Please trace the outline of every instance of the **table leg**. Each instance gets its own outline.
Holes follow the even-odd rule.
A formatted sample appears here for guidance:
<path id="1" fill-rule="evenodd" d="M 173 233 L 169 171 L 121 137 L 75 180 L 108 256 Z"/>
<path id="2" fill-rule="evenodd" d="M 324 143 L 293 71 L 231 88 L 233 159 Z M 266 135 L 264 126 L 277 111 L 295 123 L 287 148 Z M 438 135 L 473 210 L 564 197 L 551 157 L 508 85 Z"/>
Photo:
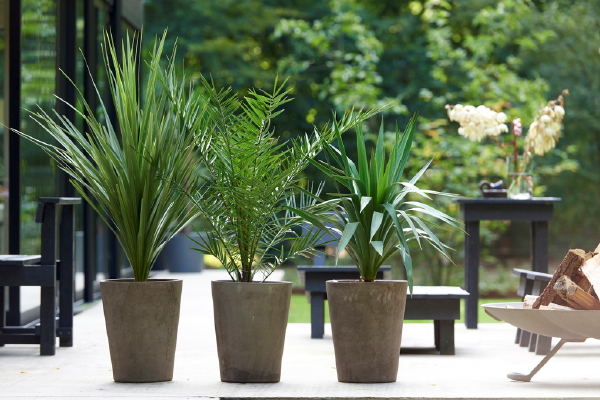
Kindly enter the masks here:
<path id="1" fill-rule="evenodd" d="M 324 314 L 324 308 L 325 292 L 310 292 L 311 316 L 311 338 L 323 338 L 324 332 L 324 325 L 325 321 Z"/>
<path id="2" fill-rule="evenodd" d="M 520 344 L 519 342 L 520 347 L 528 347 L 530 343 L 531 335 L 533 335 L 529 332 L 524 330 L 521 330 L 521 335 Z"/>
<path id="3" fill-rule="evenodd" d="M 532 270 L 534 271 L 547 273 L 548 269 L 548 241 L 549 237 L 548 228 L 548 221 L 532 221 L 531 228 L 531 254 Z"/>
<path id="4" fill-rule="evenodd" d="M 538 339 L 536 349 L 536 355 L 546 355 L 550 352 L 552 339 L 553 338 L 545 336 L 541 335 L 538 335 Z"/>
<path id="5" fill-rule="evenodd" d="M 6 312 L 6 326 L 21 326 L 21 313 L 20 308 L 21 300 L 20 287 L 8 287 L 8 309 Z"/>
<path id="6" fill-rule="evenodd" d="M 61 347 L 73 347 L 73 316 L 75 267 L 74 262 L 74 243 L 75 239 L 74 226 L 74 205 L 64 205 L 62 209 L 62 219 L 60 226 L 59 255 L 60 253 L 59 274 L 60 278 L 59 287 L 59 318 L 58 327 L 62 328 L 60 342 Z M 71 333 L 64 337 L 67 332 Z"/>
<path id="7" fill-rule="evenodd" d="M 6 327 L 5 326 L 5 315 L 6 311 L 5 294 L 5 288 L 4 286 L 0 286 L 0 333 L 2 332 L 2 328 Z M 4 344 L 0 342 L 0 347 L 4 346 Z"/>
<path id="8" fill-rule="evenodd" d="M 434 342 L 436 350 L 440 351 L 440 327 L 439 320 L 434 320 Z"/>
<path id="9" fill-rule="evenodd" d="M 56 322 L 55 318 L 56 302 L 56 290 L 55 286 L 41 286 L 41 293 L 40 318 L 40 355 L 55 355 L 56 337 Z"/>
<path id="10" fill-rule="evenodd" d="M 435 321 L 437 324 L 436 328 L 438 336 L 438 342 L 436 348 L 440 351 L 440 355 L 455 355 L 454 324 L 454 319 L 450 320 L 443 320 Z"/>
<path id="11" fill-rule="evenodd" d="M 479 221 L 465 221 L 465 290 L 469 292 L 469 296 L 466 300 L 465 315 L 465 324 L 468 329 L 477 329 L 478 295 L 479 267 Z"/>

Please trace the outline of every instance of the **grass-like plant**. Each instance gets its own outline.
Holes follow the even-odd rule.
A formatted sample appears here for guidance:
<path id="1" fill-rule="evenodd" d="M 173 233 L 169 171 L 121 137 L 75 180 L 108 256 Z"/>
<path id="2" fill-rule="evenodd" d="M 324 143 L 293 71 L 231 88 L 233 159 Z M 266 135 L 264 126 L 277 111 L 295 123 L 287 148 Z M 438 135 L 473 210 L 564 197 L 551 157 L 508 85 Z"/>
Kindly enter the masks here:
<path id="1" fill-rule="evenodd" d="M 301 182 L 301 173 L 309 163 L 335 136 L 331 123 L 309 135 L 304 135 L 281 144 L 271 126 L 271 120 L 281 113 L 280 107 L 291 100 L 288 96 L 290 90 L 276 81 L 272 93 L 252 90 L 242 99 L 230 94 L 231 89 L 219 90 L 206 80 L 201 78 L 205 93 L 205 104 L 200 115 L 201 125 L 200 132 L 211 132 L 211 144 L 199 153 L 206 170 L 205 183 L 199 191 L 190 194 L 193 203 L 208 225 L 206 235 L 195 242 L 202 253 L 212 255 L 224 265 L 233 281 L 252 282 L 259 271 L 265 280 L 274 270 L 290 257 L 313 254 L 323 234 L 318 228 L 307 235 L 299 235 L 294 229 L 303 224 L 326 229 L 322 222 L 333 203 L 319 200 L 320 186 L 313 191 Z M 345 131 L 379 111 L 373 110 L 365 112 L 347 113 L 335 123 L 338 133 Z M 196 142 L 199 146 L 207 141 L 201 136 Z M 287 241 L 291 241 L 288 249 L 283 245 Z"/>
<path id="2" fill-rule="evenodd" d="M 415 131 L 417 119 L 416 115 L 411 118 L 403 134 L 396 127 L 395 140 L 388 158 L 384 149 L 384 130 L 382 121 L 375 149 L 368 158 L 364 137 L 360 124 L 356 129 L 356 141 L 358 156 L 357 165 L 348 157 L 341 136 L 334 125 L 334 130 L 337 135 L 338 148 L 332 145 L 328 146 L 328 161 L 312 161 L 316 166 L 336 181 L 340 193 L 332 194 L 341 199 L 336 217 L 329 221 L 341 234 L 338 246 L 338 255 L 345 249 L 357 265 L 362 280 L 366 282 L 374 281 L 378 270 L 385 261 L 396 252 L 400 252 L 411 291 L 413 284 L 412 262 L 408 244 L 408 240 L 416 240 L 421 246 L 421 239 L 426 241 L 448 258 L 447 248 L 427 226 L 430 220 L 421 218 L 419 214 L 429 216 L 453 226 L 458 227 L 457 221 L 451 217 L 422 202 L 408 201 L 407 197 L 411 192 L 429 199 L 431 194 L 450 196 L 454 195 L 427 190 L 421 190 L 416 185 L 431 163 L 427 163 L 411 180 L 406 182 L 401 180 L 409 155 Z M 340 184 L 344 188 L 343 193 L 339 188 Z"/>
<path id="3" fill-rule="evenodd" d="M 198 184 L 197 163 L 193 162 L 193 131 L 200 100 L 198 96 L 192 95 L 183 78 L 178 78 L 174 67 L 175 50 L 164 68 L 160 65 L 166 36 L 156 40 L 147 65 L 148 74 L 146 89 L 142 90 L 139 72 L 139 51 L 141 38 L 137 36 L 124 42 L 119 62 L 112 37 L 106 33 L 103 49 L 103 57 L 117 120 L 112 122 L 98 88 L 94 85 L 99 100 L 100 118 L 78 91 L 84 112 L 58 98 L 76 111 L 84 120 L 88 131 L 83 132 L 69 120 L 55 111 L 53 117 L 42 110 L 32 113 L 32 118 L 54 138 L 58 144 L 46 143 L 24 133 L 18 133 L 42 147 L 70 177 L 75 188 L 99 214 L 115 234 L 131 265 L 136 281 L 146 281 L 157 257 L 167 241 L 194 218 L 197 213 L 188 206 L 189 200 L 175 185 L 194 190 Z"/>

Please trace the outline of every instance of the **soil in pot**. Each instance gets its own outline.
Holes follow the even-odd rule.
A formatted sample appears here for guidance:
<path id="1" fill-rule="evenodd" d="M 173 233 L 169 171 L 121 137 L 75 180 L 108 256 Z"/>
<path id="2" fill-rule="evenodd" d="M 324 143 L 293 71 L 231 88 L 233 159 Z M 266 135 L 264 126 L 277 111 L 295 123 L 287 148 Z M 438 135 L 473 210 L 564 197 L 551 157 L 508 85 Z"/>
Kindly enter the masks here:
<path id="1" fill-rule="evenodd" d="M 182 280 L 167 280 L 151 279 L 146 282 L 136 282 L 132 279 L 114 279 L 100 282 L 114 379 L 118 382 L 154 382 L 169 381 L 173 379 L 174 362 L 180 309 Z"/>
<path id="2" fill-rule="evenodd" d="M 370 383 L 395 382 L 397 378 L 406 295 L 408 285 L 407 281 L 383 281 L 367 282 L 348 280 L 326 281 L 327 292 L 338 377 L 339 382 Z"/>
<path id="3" fill-rule="evenodd" d="M 249 283 L 226 281 L 212 281 L 212 288 L 215 325 L 221 380 L 225 382 L 252 383 L 271 383 L 280 381 L 281 366 L 292 286 L 292 282 L 277 282 Z"/>

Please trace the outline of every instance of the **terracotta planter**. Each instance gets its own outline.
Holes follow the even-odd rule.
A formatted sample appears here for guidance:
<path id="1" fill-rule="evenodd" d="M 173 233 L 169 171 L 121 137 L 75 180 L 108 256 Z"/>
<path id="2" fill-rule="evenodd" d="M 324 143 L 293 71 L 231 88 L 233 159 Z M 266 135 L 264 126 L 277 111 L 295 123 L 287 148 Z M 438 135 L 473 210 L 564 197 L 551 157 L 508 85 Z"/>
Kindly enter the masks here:
<path id="1" fill-rule="evenodd" d="M 292 286 L 291 282 L 244 283 L 228 281 L 212 281 L 212 290 L 215 327 L 221 380 L 225 382 L 252 383 L 271 383 L 280 381 L 281 366 Z"/>
<path id="2" fill-rule="evenodd" d="M 158 280 L 151 279 L 146 282 L 136 282 L 132 279 L 105 280 L 100 283 L 114 379 L 118 382 L 159 382 L 172 380 L 179 318 L 182 284 L 181 280 Z"/>
<path id="3" fill-rule="evenodd" d="M 338 380 L 342 382 L 364 383 L 395 382 L 397 377 L 402 331 L 408 281 L 385 281 L 365 282 L 350 280 L 326 281 L 326 287 L 329 306 Z"/>

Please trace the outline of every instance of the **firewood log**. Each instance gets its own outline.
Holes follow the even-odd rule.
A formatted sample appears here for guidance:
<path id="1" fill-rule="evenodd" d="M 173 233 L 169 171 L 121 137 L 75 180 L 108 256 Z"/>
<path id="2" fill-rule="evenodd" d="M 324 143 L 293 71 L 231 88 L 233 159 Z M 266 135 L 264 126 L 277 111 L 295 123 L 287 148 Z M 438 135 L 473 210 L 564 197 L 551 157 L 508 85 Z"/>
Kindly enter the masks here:
<path id="1" fill-rule="evenodd" d="M 600 254 L 597 254 L 591 258 L 587 260 L 581 268 L 581 271 L 586 277 L 590 283 L 593 290 L 587 290 L 587 292 L 593 295 L 598 299 L 598 293 L 600 293 Z"/>
<path id="2" fill-rule="evenodd" d="M 568 277 L 563 274 L 556 282 L 553 288 L 560 297 L 572 308 L 580 310 L 600 310 L 600 302 L 595 298 L 586 292 Z"/>
<path id="3" fill-rule="evenodd" d="M 557 269 L 552 278 L 542 293 L 532 306 L 534 308 L 540 308 L 541 305 L 548 305 L 551 303 L 568 306 L 569 304 L 565 303 L 560 296 L 557 295 L 554 289 L 554 286 L 559 278 L 564 275 L 568 277 L 578 285 L 587 291 L 591 286 L 591 285 L 585 276 L 581 273 L 580 268 L 588 259 L 592 257 L 593 253 L 587 253 L 583 250 L 579 249 L 571 249 L 566 255 Z"/>

